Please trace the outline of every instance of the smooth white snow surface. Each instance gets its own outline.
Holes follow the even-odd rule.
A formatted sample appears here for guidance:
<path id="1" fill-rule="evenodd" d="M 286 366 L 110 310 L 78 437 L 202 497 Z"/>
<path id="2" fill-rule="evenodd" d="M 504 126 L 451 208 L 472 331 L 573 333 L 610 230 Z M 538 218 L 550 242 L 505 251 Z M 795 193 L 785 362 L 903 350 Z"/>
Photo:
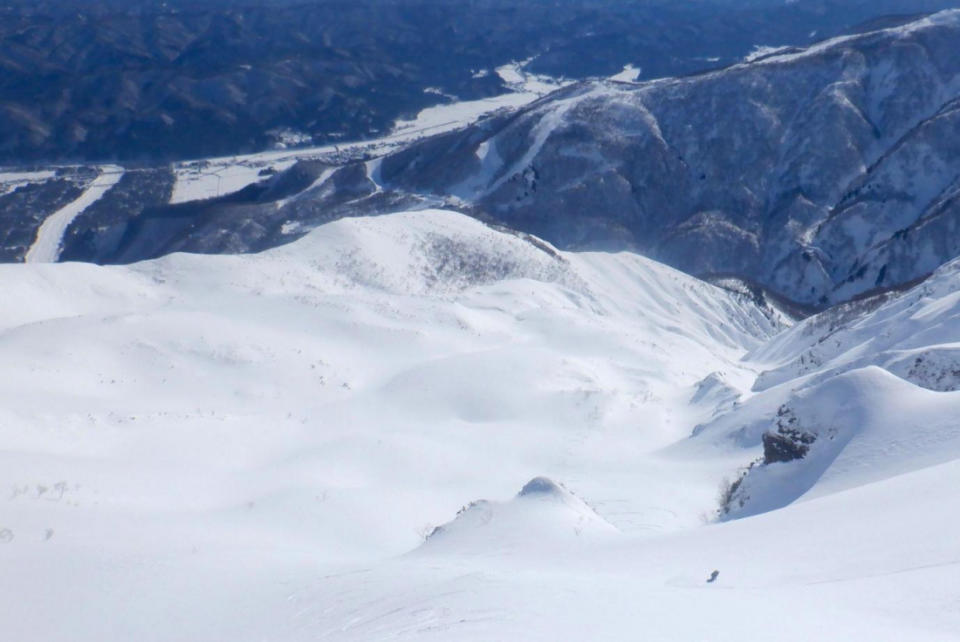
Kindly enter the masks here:
<path id="1" fill-rule="evenodd" d="M 123 167 L 111 165 L 97 168 L 100 173 L 87 187 L 80 196 L 46 218 L 38 229 L 35 240 L 25 255 L 24 260 L 28 263 L 49 263 L 56 262 L 60 254 L 63 235 L 72 221 L 91 205 L 98 200 L 122 178 L 124 171 Z"/>
<path id="2" fill-rule="evenodd" d="M 433 210 L 333 222 L 284 247 L 245 257 L 177 255 L 124 267 L 65 264 L 0 266 L 0 488 L 5 490 L 0 522 L 0 633 L 11 640 L 606 640 L 951 640 L 960 628 L 960 544 L 954 494 L 960 478 L 956 426 L 959 393 L 924 390 L 876 366 L 750 392 L 759 371 L 787 362 L 809 323 L 790 330 L 773 354 L 763 350 L 780 327 L 750 301 L 633 254 L 561 253 L 539 239 L 498 231 L 459 214 Z M 806 422 L 839 422 L 844 437 L 773 481 L 779 501 L 820 462 L 830 461 L 802 501 L 747 519 L 715 524 L 719 481 L 758 454 L 760 436 L 784 402 Z M 956 274 L 945 270 L 925 296 L 925 310 L 948 305 Z"/>

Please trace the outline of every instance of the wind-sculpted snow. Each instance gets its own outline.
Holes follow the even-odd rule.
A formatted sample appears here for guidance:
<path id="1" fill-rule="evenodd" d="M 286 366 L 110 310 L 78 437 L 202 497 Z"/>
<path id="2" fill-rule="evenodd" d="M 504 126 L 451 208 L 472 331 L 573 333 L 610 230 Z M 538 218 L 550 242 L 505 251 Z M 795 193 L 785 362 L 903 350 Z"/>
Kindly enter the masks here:
<path id="1" fill-rule="evenodd" d="M 344 166 L 307 161 L 228 198 L 139 211 L 128 221 L 113 206 L 144 193 L 169 201 L 175 176 L 130 171 L 66 231 L 65 257 L 85 248 L 127 259 L 179 249 L 244 251 L 294 241 L 260 253 L 210 256 L 177 253 L 128 266 L 0 265 L 0 560 L 0 631 L 5 639 L 50 641 L 203 640 L 752 640 L 951 640 L 959 629 L 955 495 L 960 479 L 960 265 L 955 252 L 957 11 L 909 25 L 773 55 L 711 74 L 638 85 L 602 82 L 570 86 L 516 114 L 503 114 L 385 158 Z M 790 326 L 756 282 L 807 303 L 842 299 L 880 288 Z M 699 273 L 714 273 L 723 290 L 633 252 L 565 251 L 569 248 L 631 247 Z M 15 176 L 9 207 L 31 200 L 35 177 Z M 79 187 L 62 186 L 43 201 L 54 212 L 77 197 Z M 400 203 L 422 209 L 366 218 L 343 217 L 386 212 Z M 475 216 L 429 208 L 442 202 Z"/>

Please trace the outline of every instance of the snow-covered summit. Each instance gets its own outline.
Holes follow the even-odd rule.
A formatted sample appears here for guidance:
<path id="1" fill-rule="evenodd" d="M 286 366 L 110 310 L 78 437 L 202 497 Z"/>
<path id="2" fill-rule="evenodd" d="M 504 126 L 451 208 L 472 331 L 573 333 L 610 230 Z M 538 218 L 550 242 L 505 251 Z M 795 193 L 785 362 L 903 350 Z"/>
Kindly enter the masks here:
<path id="1" fill-rule="evenodd" d="M 573 544 L 581 546 L 583 541 L 615 535 L 619 530 L 597 514 L 592 508 L 562 485 L 544 477 L 536 477 L 525 484 L 518 494 L 508 502 L 475 501 L 464 507 L 451 522 L 437 527 L 427 538 L 420 550 L 432 554 L 453 553 L 460 555 L 467 553 L 481 554 L 502 553 L 509 549 L 514 554 L 557 554 Z"/>

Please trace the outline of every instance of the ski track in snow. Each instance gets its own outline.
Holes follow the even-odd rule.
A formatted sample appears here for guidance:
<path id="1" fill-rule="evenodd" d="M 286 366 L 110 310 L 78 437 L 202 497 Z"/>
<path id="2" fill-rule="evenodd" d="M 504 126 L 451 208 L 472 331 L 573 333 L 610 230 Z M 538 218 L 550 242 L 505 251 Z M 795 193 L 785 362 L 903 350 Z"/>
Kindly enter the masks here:
<path id="1" fill-rule="evenodd" d="M 63 236 L 72 221 L 91 205 L 98 200 L 122 178 L 124 171 L 122 167 L 111 165 L 99 167 L 100 173 L 79 197 L 45 219 L 37 231 L 36 239 L 27 252 L 24 260 L 28 263 L 50 263 L 58 261 Z"/>

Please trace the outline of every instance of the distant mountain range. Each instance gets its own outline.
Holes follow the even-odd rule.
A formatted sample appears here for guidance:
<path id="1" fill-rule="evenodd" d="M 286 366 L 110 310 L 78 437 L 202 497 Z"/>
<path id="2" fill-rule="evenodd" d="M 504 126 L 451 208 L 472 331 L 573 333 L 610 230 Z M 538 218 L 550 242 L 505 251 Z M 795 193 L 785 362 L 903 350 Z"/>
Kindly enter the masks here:
<path id="1" fill-rule="evenodd" d="M 96 201 L 78 210 L 75 205 L 104 167 L 61 167 L 32 173 L 20 184 L 17 173 L 2 175 L 0 189 L 0 254 L 7 261 L 23 260 L 39 234 L 39 226 L 56 212 L 69 215 L 56 256 L 63 260 L 126 263 L 178 251 L 224 253 L 257 251 L 289 242 L 322 223 L 344 217 L 440 206 L 541 237 L 563 249 L 634 250 L 700 277 L 721 281 L 733 277 L 790 303 L 815 309 L 892 288 L 908 287 L 960 253 L 960 149 L 956 135 L 960 113 L 960 11 L 948 11 L 902 24 L 902 18 L 874 21 L 878 29 L 824 41 L 805 49 L 785 48 L 757 52 L 749 61 L 705 73 L 646 82 L 586 81 L 570 85 L 519 110 L 502 111 L 475 124 L 414 143 L 384 157 L 291 156 L 279 164 L 269 155 L 142 167 L 131 164 Z M 209 182 L 205 192 L 188 187 L 196 176 Z"/>
<path id="2" fill-rule="evenodd" d="M 10 0 L 0 7 L 0 165 L 48 161 L 122 161 L 151 162 L 258 151 L 286 141 L 318 143 L 374 137 L 385 132 L 398 117 L 413 114 L 444 96 L 465 100 L 502 93 L 506 89 L 492 69 L 509 61 L 532 59 L 531 71 L 576 79 L 610 75 L 629 63 L 640 69 L 640 78 L 675 76 L 733 63 L 759 45 L 801 45 L 855 28 L 860 23 L 888 13 L 913 13 L 950 6 L 946 0 L 821 0 L 790 3 L 711 0 L 678 3 L 658 1 L 568 0 L 561 2 L 502 0 L 344 0 L 232 2 L 75 0 L 39 3 Z"/>
<path id="3" fill-rule="evenodd" d="M 466 130 L 434 138 L 378 162 L 375 180 L 349 166 L 334 177 L 355 193 L 389 203 L 387 196 L 442 200 L 514 228 L 534 233 L 564 248 L 632 249 L 704 278 L 731 275 L 748 278 L 803 304 L 824 305 L 921 278 L 960 252 L 960 56 L 960 11 L 951 11 L 891 29 L 835 39 L 798 52 L 782 52 L 716 72 L 641 84 L 590 81 L 562 90 L 513 116 L 485 121 Z M 346 188 L 326 193 L 309 205 L 317 212 L 345 211 L 337 200 Z M 349 207 L 366 211 L 370 202 L 357 202 Z"/>

